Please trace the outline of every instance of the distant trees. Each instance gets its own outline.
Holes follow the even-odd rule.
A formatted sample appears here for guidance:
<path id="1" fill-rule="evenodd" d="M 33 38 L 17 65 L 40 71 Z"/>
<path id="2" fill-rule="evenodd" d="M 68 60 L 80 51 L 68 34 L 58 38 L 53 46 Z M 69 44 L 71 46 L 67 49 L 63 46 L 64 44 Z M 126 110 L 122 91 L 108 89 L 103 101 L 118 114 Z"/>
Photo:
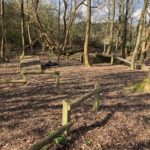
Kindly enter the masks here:
<path id="1" fill-rule="evenodd" d="M 139 50 L 141 39 L 143 29 L 144 19 L 144 18 L 148 4 L 148 0 L 144 0 L 144 4 L 141 14 L 139 22 L 138 33 L 135 46 L 132 57 L 131 62 L 131 68 L 132 70 L 135 69 L 136 66 L 135 65 L 136 58 Z"/>
<path id="2" fill-rule="evenodd" d="M 67 17 L 67 12 L 69 5 L 69 0 L 63 0 L 64 6 L 64 13 L 63 17 L 64 27 L 64 39 L 63 46 L 62 50 L 63 48 L 63 53 L 65 53 L 65 50 L 66 46 L 68 43 L 70 32 L 74 22 L 77 16 L 78 10 L 82 4 L 83 4 L 85 0 L 79 0 L 81 1 L 77 0 L 71 1 L 73 0 L 71 0 L 70 5 L 69 14 Z"/>
<path id="3" fill-rule="evenodd" d="M 88 66 L 90 65 L 89 56 L 89 47 L 97 48 L 103 51 L 103 44 L 104 46 L 104 54 L 110 54 L 114 53 L 126 59 L 127 51 L 128 54 L 133 52 L 132 59 L 132 66 L 136 59 L 137 52 L 140 52 L 140 48 L 142 47 L 142 52 L 140 58 L 140 65 L 144 62 L 148 47 L 149 32 L 146 21 L 142 20 L 147 16 L 142 17 L 139 24 L 137 26 L 137 20 L 134 24 L 135 19 L 133 14 L 136 12 L 136 6 L 137 2 L 134 0 L 98 0 L 89 2 L 88 0 L 58 0 L 54 1 L 26 0 L 15 0 L 7 1 L 1 0 L 1 16 L 0 35 L 1 39 L 0 50 L 0 58 L 4 59 L 15 49 L 19 49 L 21 46 L 21 52 L 23 56 L 25 53 L 25 49 L 30 48 L 32 53 L 35 44 L 41 45 L 41 49 L 43 50 L 53 51 L 57 55 L 67 54 L 70 49 L 72 51 L 73 47 L 79 47 L 84 49 L 85 64 Z M 7 41 L 9 49 L 10 50 L 6 50 L 6 34 L 7 36 Z M 4 10 L 4 4 L 5 6 L 5 13 Z M 87 16 L 85 14 L 87 10 Z M 144 32 L 146 33 L 144 38 Z M 138 39 L 141 41 L 138 43 Z M 16 50 L 18 56 L 18 50 Z M 20 20 L 21 22 L 21 28 L 20 25 Z M 146 24 L 143 26 L 142 24 Z M 58 59 L 59 62 L 59 56 Z"/>

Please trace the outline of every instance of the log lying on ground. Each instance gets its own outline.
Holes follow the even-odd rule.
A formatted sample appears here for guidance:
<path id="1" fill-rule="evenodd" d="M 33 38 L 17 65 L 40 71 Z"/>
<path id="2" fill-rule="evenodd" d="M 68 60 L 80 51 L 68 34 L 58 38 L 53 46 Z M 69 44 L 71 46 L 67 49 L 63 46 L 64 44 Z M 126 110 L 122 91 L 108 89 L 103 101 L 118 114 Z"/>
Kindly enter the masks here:
<path id="1" fill-rule="evenodd" d="M 55 131 L 53 132 L 48 136 L 41 140 L 35 144 L 30 148 L 28 149 L 31 150 L 39 150 L 48 144 L 52 143 L 54 139 L 61 135 L 61 134 L 73 125 L 73 123 L 69 122 L 71 123 L 68 123 L 65 125 L 61 127 Z"/>
<path id="2" fill-rule="evenodd" d="M 122 62 L 125 64 L 129 65 L 130 67 L 131 63 L 129 60 L 128 60 L 121 57 L 114 56 L 114 59 Z"/>
<path id="3" fill-rule="evenodd" d="M 27 83 L 27 81 L 23 79 L 19 79 L 21 80 L 0 80 L 0 83 Z"/>
<path id="4" fill-rule="evenodd" d="M 120 57 L 113 55 L 108 55 L 100 53 L 98 53 L 97 56 L 101 56 L 102 57 L 111 59 L 113 56 L 115 61 L 116 60 L 117 60 L 129 65 L 130 65 L 130 61 L 127 60 L 121 57 Z"/>
<path id="5" fill-rule="evenodd" d="M 110 62 L 113 56 L 114 61 L 118 61 L 121 62 L 126 65 L 131 66 L 131 62 L 128 60 L 118 56 L 112 55 L 108 55 L 100 53 L 99 53 L 96 55 L 104 58 L 109 59 Z M 137 69 L 142 67 L 137 63 L 135 63 L 135 65 Z"/>
<path id="6" fill-rule="evenodd" d="M 7 80 L 4 79 L 0 80 L 0 83 L 3 83 L 1 84 L 6 83 L 25 83 L 23 84 L 27 83 L 27 79 L 26 75 L 23 75 L 23 79 L 16 80 L 6 79 Z"/>

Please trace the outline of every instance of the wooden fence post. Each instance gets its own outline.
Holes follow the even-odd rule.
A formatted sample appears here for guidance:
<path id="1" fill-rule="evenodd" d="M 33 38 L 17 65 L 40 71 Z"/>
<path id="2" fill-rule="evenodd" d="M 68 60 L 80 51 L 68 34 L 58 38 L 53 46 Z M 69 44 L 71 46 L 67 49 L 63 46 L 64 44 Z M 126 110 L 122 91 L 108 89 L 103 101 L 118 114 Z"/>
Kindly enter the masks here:
<path id="1" fill-rule="evenodd" d="M 67 123 L 71 122 L 71 108 L 67 100 L 63 100 L 63 104 L 62 117 L 62 126 L 67 124 Z M 68 128 L 65 132 L 66 135 L 68 135 L 70 131 L 70 128 Z"/>
<path id="2" fill-rule="evenodd" d="M 111 65 L 115 64 L 114 63 L 114 56 L 112 54 L 111 59 Z"/>
<path id="3" fill-rule="evenodd" d="M 56 76 L 56 86 L 58 87 L 60 84 L 60 72 L 55 72 Z"/>
<path id="4" fill-rule="evenodd" d="M 23 79 L 25 82 L 26 84 L 27 82 L 27 74 L 21 74 L 23 78 Z"/>
<path id="5" fill-rule="evenodd" d="M 84 63 L 84 57 L 82 53 L 80 56 L 80 62 L 83 63 Z"/>
<path id="6" fill-rule="evenodd" d="M 94 95 L 94 102 L 93 107 L 93 111 L 97 112 L 99 108 L 99 103 L 100 95 L 99 97 L 100 92 L 99 91 L 95 93 L 97 94 Z M 98 83 L 95 84 L 95 89 L 100 88 L 100 84 Z"/>

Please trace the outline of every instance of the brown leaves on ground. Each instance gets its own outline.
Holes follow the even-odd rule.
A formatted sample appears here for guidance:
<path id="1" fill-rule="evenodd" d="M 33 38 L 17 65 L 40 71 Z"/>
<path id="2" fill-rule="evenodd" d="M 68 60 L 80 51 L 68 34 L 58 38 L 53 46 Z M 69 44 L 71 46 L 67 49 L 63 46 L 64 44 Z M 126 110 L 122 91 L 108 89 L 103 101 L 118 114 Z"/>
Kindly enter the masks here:
<path id="1" fill-rule="evenodd" d="M 150 94 L 135 93 L 125 90 L 127 87 L 138 81 L 142 80 L 147 76 L 147 72 L 135 71 L 130 71 L 128 67 L 120 65 L 116 65 L 112 66 L 108 64 L 103 64 L 95 65 L 90 68 L 86 68 L 82 65 L 76 62 L 63 61 L 62 65 L 59 67 L 50 68 L 52 72 L 56 70 L 60 71 L 61 75 L 61 84 L 57 89 L 55 83 L 55 78 L 48 75 L 31 75 L 27 77 L 29 81 L 26 85 L 18 84 L 0 84 L 0 148 L 3 150 L 26 150 L 34 143 L 42 138 L 50 131 L 54 130 L 60 126 L 61 122 L 62 100 L 68 99 L 73 100 L 88 92 L 93 89 L 96 82 L 100 82 L 102 90 L 101 93 L 101 107 L 98 113 L 92 112 L 92 105 L 93 99 L 91 98 L 82 104 L 81 107 L 74 109 L 72 115 L 72 119 L 75 123 L 72 129 L 70 137 L 68 139 L 68 145 L 66 149 L 76 150 L 80 149 L 87 150 L 117 150 L 121 149 L 136 150 L 146 150 L 150 149 Z M 8 68 L 7 72 L 1 70 L 0 74 L 1 78 L 20 78 L 16 76 L 18 71 L 14 64 L 13 68 L 10 63 L 5 69 Z M 57 148 L 53 146 L 53 150 Z"/>

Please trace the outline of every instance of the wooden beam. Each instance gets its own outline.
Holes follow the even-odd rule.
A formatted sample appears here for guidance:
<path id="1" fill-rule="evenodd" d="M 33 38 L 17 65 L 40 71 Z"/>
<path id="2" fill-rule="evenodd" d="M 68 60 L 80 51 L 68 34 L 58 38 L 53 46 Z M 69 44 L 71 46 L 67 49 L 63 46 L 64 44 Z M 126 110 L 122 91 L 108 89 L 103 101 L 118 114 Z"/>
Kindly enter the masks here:
<path id="1" fill-rule="evenodd" d="M 67 100 L 63 100 L 63 104 L 62 117 L 62 125 L 64 125 L 68 123 L 69 122 L 71 122 L 71 109 L 70 105 Z M 65 133 L 67 136 L 70 131 L 70 128 L 68 128 L 65 132 Z"/>
<path id="2" fill-rule="evenodd" d="M 50 135 L 44 138 L 38 142 L 36 143 L 32 146 L 30 146 L 32 147 L 28 149 L 31 150 L 39 150 L 48 144 L 52 143 L 54 139 L 61 135 L 61 134 L 73 125 L 73 123 L 69 122 L 71 123 L 68 123 L 58 129 L 50 134 Z"/>
<path id="3" fill-rule="evenodd" d="M 96 88 L 98 89 L 95 89 L 88 93 L 83 95 L 83 96 L 73 101 L 68 101 L 68 103 L 69 103 L 71 108 L 73 108 L 79 106 L 81 102 L 85 101 L 85 100 L 94 95 L 95 95 L 95 94 L 100 92 L 100 88 Z"/>
<path id="4" fill-rule="evenodd" d="M 16 80 L 6 79 L 7 80 L 4 79 L 0 80 L 0 82 L 1 84 L 6 83 L 22 83 L 26 84 L 27 82 L 27 76 L 23 74 L 21 75 L 23 75 L 23 79 Z"/>

